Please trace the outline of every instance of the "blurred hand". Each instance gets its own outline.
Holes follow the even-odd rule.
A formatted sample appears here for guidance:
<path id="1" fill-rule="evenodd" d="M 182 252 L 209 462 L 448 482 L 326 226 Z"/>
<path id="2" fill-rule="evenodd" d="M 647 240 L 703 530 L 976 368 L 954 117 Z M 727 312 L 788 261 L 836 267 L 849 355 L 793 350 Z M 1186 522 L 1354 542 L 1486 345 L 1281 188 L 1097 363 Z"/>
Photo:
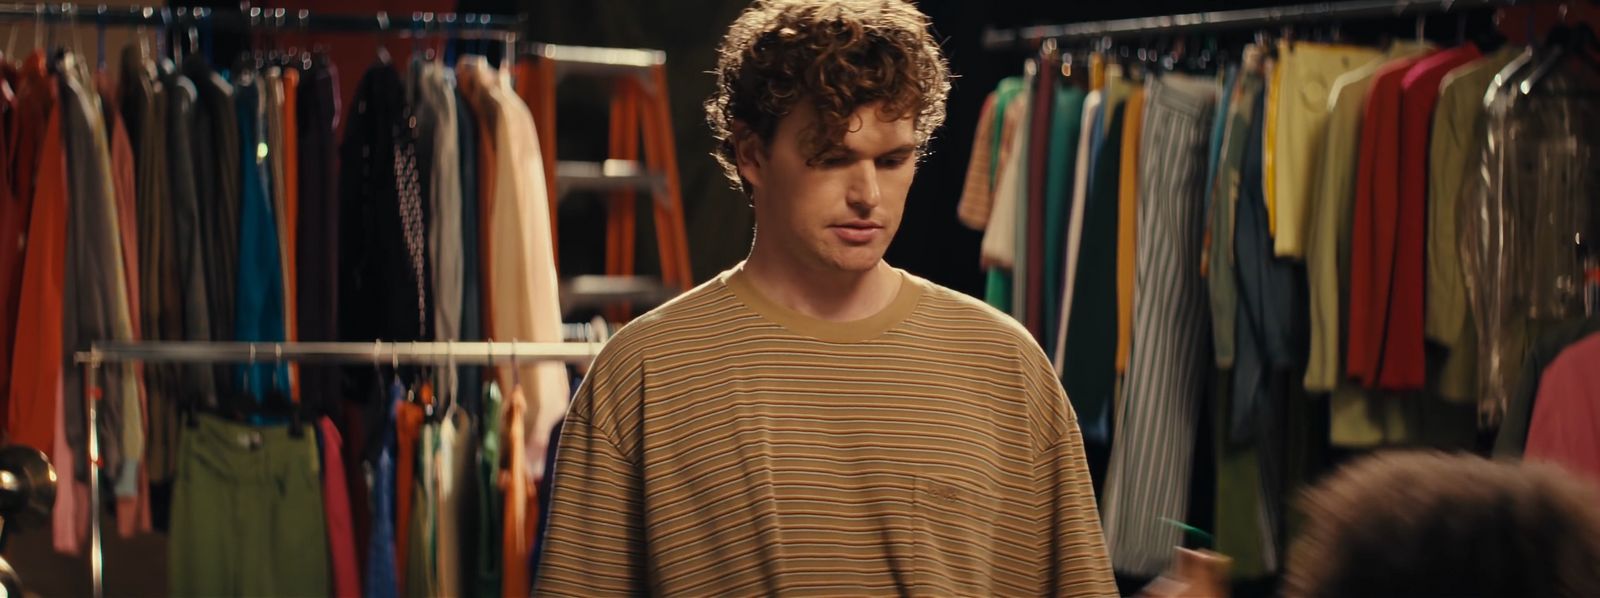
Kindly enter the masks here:
<path id="1" fill-rule="evenodd" d="M 1178 547 L 1174 562 L 1170 570 L 1147 585 L 1138 595 L 1147 598 L 1225 598 L 1229 596 L 1229 573 L 1231 569 L 1231 559 L 1221 554 L 1207 550 L 1197 551 Z"/>

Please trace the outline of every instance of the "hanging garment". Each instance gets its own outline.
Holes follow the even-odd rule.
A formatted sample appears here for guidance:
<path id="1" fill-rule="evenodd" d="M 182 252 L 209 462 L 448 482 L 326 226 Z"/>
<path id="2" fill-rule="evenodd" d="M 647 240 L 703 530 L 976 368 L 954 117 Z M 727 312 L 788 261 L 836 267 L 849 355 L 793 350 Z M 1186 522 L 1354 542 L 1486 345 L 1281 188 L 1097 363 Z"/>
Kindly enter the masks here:
<path id="1" fill-rule="evenodd" d="M 1497 458 L 1521 458 L 1526 448 L 1530 423 L 1533 417 L 1536 399 L 1540 394 L 1541 381 L 1547 367 L 1571 345 L 1600 331 L 1600 317 L 1591 317 L 1562 323 L 1553 327 L 1533 342 L 1525 360 L 1523 368 L 1518 377 L 1518 386 L 1511 398 L 1496 436 L 1492 454 Z"/>
<path id="2" fill-rule="evenodd" d="M 1386 386 L 1381 379 L 1384 339 L 1389 319 L 1388 301 L 1395 288 L 1395 251 L 1398 229 L 1398 179 L 1402 81 L 1408 71 L 1419 62 L 1419 58 L 1394 61 L 1385 65 L 1374 75 L 1364 114 L 1353 208 L 1351 238 L 1349 332 L 1346 353 L 1346 375 L 1368 388 L 1382 387 L 1397 390 L 1410 390 L 1417 386 L 1408 382 Z"/>
<path id="3" fill-rule="evenodd" d="M 1256 98 L 1263 90 L 1262 55 L 1257 45 L 1246 50 L 1237 87 L 1231 91 L 1225 131 L 1211 193 L 1213 197 L 1208 227 L 1211 237 L 1206 269 L 1212 321 L 1215 362 L 1219 368 L 1230 369 L 1235 366 L 1237 319 L 1239 307 L 1235 242 L 1238 207 L 1241 191 L 1239 183 L 1250 131 L 1255 130 L 1253 123 L 1264 119 L 1264 115 L 1256 112 Z"/>
<path id="4" fill-rule="evenodd" d="M 471 439 L 475 433 L 471 417 L 458 404 L 452 406 L 443 419 L 440 430 L 437 504 L 435 508 L 438 518 L 436 557 L 438 595 L 448 596 L 463 595 L 468 591 L 464 584 L 467 579 L 464 575 L 462 552 L 466 547 L 463 533 L 474 521 L 465 517 L 464 499 L 472 495 L 466 488 L 470 484 L 473 464 Z"/>
<path id="5" fill-rule="evenodd" d="M 480 250 L 484 239 L 480 202 L 479 146 L 477 118 L 470 104 L 458 88 L 453 90 L 457 121 L 456 125 L 461 205 L 460 231 L 462 288 L 460 339 L 466 341 L 481 341 L 485 339 L 484 308 L 483 263 Z M 469 414 L 481 413 L 478 408 L 483 390 L 483 367 L 465 367 L 460 370 L 458 392 L 461 407 Z"/>
<path id="6" fill-rule="evenodd" d="M 473 554 L 477 562 L 471 581 L 478 596 L 502 596 L 503 540 L 504 495 L 500 483 L 500 460 L 503 454 L 502 435 L 505 424 L 501 393 L 497 384 L 492 381 L 487 384 L 483 401 L 478 452 L 476 456 L 476 483 L 479 502 L 477 509 L 476 541 Z"/>
<path id="7" fill-rule="evenodd" d="M 1279 566 L 1277 539 L 1271 531 L 1274 527 L 1268 507 L 1271 499 L 1266 493 L 1261 468 L 1261 451 L 1270 449 L 1260 447 L 1258 443 L 1239 444 L 1231 441 L 1229 436 L 1233 427 L 1231 403 L 1225 399 L 1233 394 L 1231 376 L 1224 373 L 1215 377 L 1214 399 L 1211 403 L 1213 450 L 1216 454 L 1214 516 L 1214 550 L 1231 558 L 1233 567 L 1231 572 L 1233 579 L 1246 580 L 1261 579 L 1277 571 Z"/>
<path id="8" fill-rule="evenodd" d="M 285 129 L 284 111 L 287 103 L 287 91 L 284 84 L 284 70 L 278 67 L 270 67 L 261 71 L 258 77 L 260 89 L 262 113 L 261 117 L 262 127 L 258 132 L 258 139 L 266 144 L 266 155 L 263 161 L 263 171 L 273 218 L 279 285 L 282 339 L 293 342 L 295 293 L 292 285 L 295 278 L 292 233 L 293 214 L 290 205 L 293 200 L 288 165 L 294 158 Z M 296 366 L 290 362 L 282 367 L 284 385 L 281 390 L 293 404 L 298 404 L 300 395 L 295 374 Z"/>
<path id="9" fill-rule="evenodd" d="M 1310 354 L 1305 381 L 1306 390 L 1313 392 L 1332 392 L 1344 378 L 1343 360 L 1350 307 L 1349 293 L 1352 216 L 1366 101 L 1376 72 L 1391 62 L 1416 56 L 1426 51 L 1426 46 L 1397 43 L 1383 59 L 1372 61 L 1342 75 L 1334 81 L 1328 96 L 1329 110 L 1322 155 L 1312 187 L 1311 215 L 1305 256 L 1311 302 Z"/>
<path id="10" fill-rule="evenodd" d="M 1218 175 L 1218 163 L 1221 158 L 1223 145 L 1229 121 L 1229 110 L 1238 77 L 1239 65 L 1229 65 L 1217 73 L 1220 92 L 1213 124 L 1206 171 L 1207 180 L 1205 210 L 1207 220 L 1203 247 L 1209 256 L 1210 242 L 1210 222 L 1215 192 L 1215 180 Z M 1208 270 L 1208 257 L 1202 256 L 1201 269 L 1203 276 Z"/>
<path id="11" fill-rule="evenodd" d="M 1075 293 L 1079 252 L 1081 245 L 1089 180 L 1090 129 L 1099 118 L 1101 107 L 1101 93 L 1097 90 L 1087 93 L 1084 103 L 1076 141 L 1071 208 L 1065 250 L 1060 311 L 1055 330 L 1054 351 L 1054 368 L 1059 379 L 1065 371 L 1065 348 L 1068 324 L 1071 319 L 1073 299 Z"/>
<path id="12" fill-rule="evenodd" d="M 337 73 L 324 55 L 314 54 L 296 89 L 297 168 L 298 180 L 295 233 L 296 311 L 299 339 L 303 341 L 328 341 L 340 339 L 339 313 L 343 305 L 339 298 L 340 265 L 343 259 L 339 235 L 342 228 L 335 134 L 340 97 L 336 91 Z M 339 370 L 333 367 L 305 364 L 299 370 L 302 396 L 321 401 L 344 393 Z"/>
<path id="13" fill-rule="evenodd" d="M 1026 116 L 1029 112 L 1031 78 L 1024 78 L 1020 89 L 1014 94 L 1006 111 L 1005 127 L 1013 132 L 1003 136 L 1002 161 L 996 178 L 994 207 L 982 241 L 981 263 L 990 269 L 986 287 L 986 302 L 1019 318 L 1014 276 L 1016 263 L 1015 251 L 1018 210 L 1019 194 L 1024 192 L 1022 184 L 1025 178 L 1027 140 L 1029 131 L 1026 125 Z"/>
<path id="14" fill-rule="evenodd" d="M 1116 375 L 1113 347 L 1116 341 L 1116 260 L 1118 204 L 1117 189 L 1118 166 L 1125 115 L 1120 105 L 1112 116 L 1104 141 L 1096 150 L 1086 203 L 1083 231 L 1064 354 L 1069 355 L 1061 380 L 1081 424 L 1086 443 L 1103 444 L 1110 440 L 1110 424 Z"/>
<path id="15" fill-rule="evenodd" d="M 206 133 L 206 125 L 199 123 L 198 91 L 192 82 L 167 63 L 163 67 L 162 84 L 167 102 L 165 109 L 168 126 L 167 173 L 170 186 L 170 202 L 175 274 L 181 298 L 181 339 L 196 341 L 217 340 L 222 329 L 213 329 L 211 282 L 208 275 L 213 267 L 212 261 L 221 257 L 208 248 L 207 211 L 200 206 L 200 194 L 204 192 L 209 200 L 216 197 L 200 189 L 198 174 L 206 167 L 198 152 L 212 152 L 211 145 L 195 145 Z M 196 364 L 176 368 L 174 376 L 174 399 L 177 404 L 192 408 L 197 407 L 214 408 L 219 404 L 214 365 Z M 174 423 L 173 427 L 151 433 L 174 447 L 179 433 Z M 174 451 L 164 464 L 169 474 L 176 465 Z M 154 467 L 152 478 L 165 480 L 161 467 Z M 175 423 L 175 414 L 161 416 L 164 421 Z"/>
<path id="16" fill-rule="evenodd" d="M 122 286 L 126 298 L 129 321 L 130 341 L 142 340 L 139 262 L 137 220 L 135 213 L 136 194 L 135 169 L 133 151 L 108 74 L 103 71 L 96 77 L 102 116 L 108 136 L 112 188 L 117 218 L 117 234 L 120 239 Z M 114 473 L 118 531 L 122 537 L 130 537 L 141 531 L 150 532 L 149 489 L 143 467 L 145 456 L 148 398 L 146 394 L 142 364 L 132 364 L 126 371 L 133 381 L 134 392 L 124 398 L 124 416 L 120 430 L 124 454 L 121 470 Z"/>
<path id="17" fill-rule="evenodd" d="M 356 92 L 355 110 L 346 124 L 341 151 L 339 242 L 338 325 L 340 338 L 350 340 L 388 339 L 397 341 L 427 339 L 431 332 L 426 255 L 426 217 L 416 165 L 414 133 L 404 103 L 404 87 L 396 71 L 384 63 L 367 70 Z"/>
<path id="18" fill-rule="evenodd" d="M 1026 206 L 1018 205 L 1026 199 L 1026 172 L 1030 131 L 1028 119 L 1031 113 L 1033 79 L 1027 76 L 1021 83 L 1022 88 L 1015 93 L 1005 111 L 1005 127 L 1013 132 L 1009 135 L 1003 134 L 1000 169 L 997 175 L 994 205 L 982 242 L 983 264 L 1014 271 L 1016 260 L 1018 210 Z M 999 307 L 1016 316 L 1014 286 L 1007 285 L 1005 296 L 1012 299 Z"/>
<path id="19" fill-rule="evenodd" d="M 1424 307 L 1423 289 L 1427 210 L 1427 167 L 1429 131 L 1441 81 L 1447 72 L 1480 56 L 1476 46 L 1467 45 L 1424 58 L 1405 73 L 1400 83 L 1398 192 L 1393 206 L 1373 205 L 1380 231 L 1389 215 L 1394 217 L 1394 237 L 1392 245 L 1379 238 L 1379 248 L 1393 246 L 1392 254 L 1376 254 L 1375 259 L 1394 261 L 1386 307 L 1376 385 L 1386 389 L 1413 390 L 1423 388 L 1427 377 L 1425 348 L 1423 339 Z M 1385 194 L 1375 194 L 1374 199 L 1382 199 Z"/>
<path id="20" fill-rule="evenodd" d="M 327 596 L 330 590 L 326 524 L 322 490 L 318 474 L 317 440 L 311 433 L 295 438 L 286 427 L 254 427 L 230 423 L 208 415 L 197 415 L 197 424 L 182 436 L 179 474 L 174 492 L 173 523 L 168 546 L 168 581 L 173 596 Z"/>
<path id="21" fill-rule="evenodd" d="M 283 272 L 275 212 L 272 200 L 269 150 L 263 126 L 266 112 L 261 96 L 272 93 L 269 81 L 252 74 L 243 74 L 236 80 L 235 95 L 240 145 L 240 218 L 238 223 L 237 284 L 234 335 L 235 340 L 251 342 L 281 342 L 285 340 Z M 237 376 L 241 383 L 240 389 L 259 402 L 264 400 L 268 392 L 289 393 L 287 366 L 280 362 L 239 365 Z"/>
<path id="22" fill-rule="evenodd" d="M 1268 125 L 1276 130 L 1268 133 L 1274 148 L 1271 159 L 1274 206 L 1273 214 L 1274 254 L 1280 257 L 1303 259 L 1311 214 L 1314 168 L 1321 161 L 1330 109 L 1327 99 L 1330 87 L 1339 77 L 1381 56 L 1378 50 L 1356 46 L 1298 42 L 1280 44 L 1277 68 L 1278 84 L 1284 91 L 1277 103 L 1276 122 Z"/>
<path id="23" fill-rule="evenodd" d="M 35 52 L 24 60 L 11 112 L 12 126 L 7 132 L 9 149 L 6 162 L 0 165 L 6 172 L 7 190 L 0 202 L 0 258 L 0 391 L 0 425 L 10 429 L 9 418 L 14 411 L 10 404 L 14 399 L 12 380 L 16 338 L 36 338 L 22 335 L 21 305 L 24 300 L 26 255 L 30 246 L 29 233 L 35 199 L 35 183 L 41 158 L 42 144 L 49 115 L 55 103 L 55 81 L 45 72 L 43 54 Z M 49 444 L 35 448 L 48 450 Z"/>
<path id="24" fill-rule="evenodd" d="M 417 446 L 415 458 L 416 475 L 409 489 L 402 487 L 399 491 L 408 492 L 412 495 L 410 517 L 406 520 L 407 530 L 406 534 L 407 539 L 402 557 L 406 563 L 402 595 L 421 598 L 440 595 L 436 582 L 437 567 L 434 561 L 436 518 L 436 471 L 434 466 L 436 455 L 438 425 L 428 422 L 420 427 L 417 434 Z"/>
<path id="25" fill-rule="evenodd" d="M 491 236 L 495 250 L 490 291 L 493 307 L 492 338 L 502 341 L 563 342 L 563 338 L 548 196 L 541 169 L 519 166 L 541 163 L 534 124 L 525 105 L 511 91 L 507 82 L 502 79 L 484 86 L 496 106 L 496 159 Z M 520 377 L 531 396 L 527 418 L 528 449 L 534 479 L 543 478 L 543 457 L 551 430 L 567 409 L 570 395 L 565 364 L 552 361 L 521 365 Z M 486 64 L 478 67 L 483 81 L 489 81 Z M 501 372 L 502 378 L 515 378 L 508 367 Z"/>
<path id="26" fill-rule="evenodd" d="M 1428 339 L 1442 346 L 1447 352 L 1439 377 L 1438 392 L 1444 398 L 1455 401 L 1472 401 L 1477 397 L 1475 369 L 1477 362 L 1476 332 L 1468 306 L 1457 233 L 1465 179 L 1472 175 L 1486 130 L 1486 116 L 1483 105 L 1483 97 L 1494 75 L 1513 59 L 1520 49 L 1508 46 L 1498 51 L 1450 71 L 1441 82 L 1428 153 L 1425 315 L 1425 329 Z"/>
<path id="27" fill-rule="evenodd" d="M 1120 171 L 1118 175 L 1118 201 L 1119 205 L 1116 266 L 1117 272 L 1117 318 L 1118 330 L 1116 352 L 1116 369 L 1120 376 L 1127 368 L 1132 339 L 1131 333 L 1135 292 L 1135 277 L 1138 229 L 1137 216 L 1139 202 L 1139 180 L 1142 173 L 1139 169 L 1141 134 L 1145 118 L 1145 86 L 1135 81 L 1126 103 L 1127 109 L 1121 147 Z"/>
<path id="28" fill-rule="evenodd" d="M 1207 328 L 1203 285 L 1193 264 L 1198 263 L 1204 195 L 1204 153 L 1208 142 L 1217 90 L 1212 80 L 1168 74 L 1146 83 L 1146 121 L 1141 127 L 1138 194 L 1137 294 L 1125 395 L 1117 407 L 1116 430 L 1105 492 L 1106 536 L 1115 570 L 1146 575 L 1164 570 L 1181 531 L 1158 521 L 1159 516 L 1181 521 L 1185 516 L 1191 458 L 1205 370 L 1204 332 Z M 1130 99 L 1129 114 L 1137 110 Z"/>
<path id="29" fill-rule="evenodd" d="M 13 352 L 9 394 L 8 437 L 10 442 L 47 452 L 59 471 L 66 456 L 57 453 L 64 370 L 71 366 L 69 349 L 64 343 L 63 333 L 68 211 L 66 155 L 62 123 L 66 106 L 54 101 L 57 84 L 52 78 L 41 83 L 51 87 L 44 91 L 51 100 L 46 121 L 40 131 L 36 183 L 27 232 L 28 248 L 23 268 L 22 289 L 18 309 L 16 339 L 27 339 L 31 350 Z"/>
<path id="30" fill-rule="evenodd" d="M 400 406 L 404 403 L 405 387 L 396 379 L 390 387 L 380 427 L 372 432 L 379 435 L 381 448 L 377 457 L 369 466 L 372 523 L 366 563 L 366 579 L 362 585 L 366 598 L 396 598 L 402 585 L 399 580 L 400 568 L 396 550 L 397 530 L 394 506 L 396 495 L 396 468 L 395 457 L 397 446 L 395 431 Z"/>
<path id="31" fill-rule="evenodd" d="M 395 424 L 396 439 L 395 480 L 395 559 L 397 563 L 409 563 L 409 549 L 412 538 L 411 531 L 416 503 L 414 493 L 418 468 L 418 452 L 424 416 L 423 408 L 418 404 L 407 400 L 396 407 Z M 397 586 L 403 593 L 409 590 L 408 579 L 412 567 L 404 566 L 397 571 Z"/>
<path id="32" fill-rule="evenodd" d="M 107 134 L 97 96 L 88 90 L 89 77 L 74 55 L 66 54 L 60 60 L 61 98 L 68 173 L 70 177 L 66 253 L 66 282 L 63 293 L 65 363 L 72 364 L 72 351 L 87 350 L 92 342 L 107 340 L 129 341 L 132 333 L 118 215 Z M 97 426 L 103 470 L 115 478 L 122 469 L 128 446 L 124 442 L 124 417 L 138 417 L 136 381 L 128 364 L 104 367 L 101 378 L 102 400 L 97 404 Z M 88 432 L 82 400 L 86 389 L 81 369 L 69 366 L 64 372 L 63 391 L 63 411 L 66 444 L 74 454 L 86 454 Z"/>
<path id="33" fill-rule="evenodd" d="M 733 269 L 683 296 L 652 318 L 614 336 L 580 388 L 564 426 L 548 529 L 535 591 L 539 595 L 708 595 L 755 594 L 1108 595 L 1116 591 L 1103 548 L 1080 436 L 1050 365 L 1024 329 L 976 300 L 899 271 L 900 289 L 891 305 L 863 322 L 820 321 L 783 307 L 756 288 L 741 269 Z M 857 370 L 866 361 L 876 375 L 848 382 L 828 374 Z M 709 324 L 721 334 L 683 342 Z M 944 429 L 962 431 L 963 442 L 952 444 Z M 752 398 L 744 388 L 759 388 L 767 398 Z"/>
<path id="34" fill-rule="evenodd" d="M 136 199 L 132 210 L 137 222 L 140 294 L 140 307 L 137 321 L 145 340 L 183 340 L 182 303 L 184 299 L 177 268 L 178 260 L 173 228 L 172 195 L 168 174 L 168 154 L 167 91 L 157 78 L 155 64 L 147 59 L 137 46 L 129 46 L 122 52 L 120 100 L 124 125 L 132 142 L 131 152 L 135 160 Z M 146 465 L 150 479 L 159 482 L 169 479 L 176 442 L 178 375 L 182 370 L 168 364 L 145 364 L 143 369 L 148 425 Z"/>
<path id="35" fill-rule="evenodd" d="M 1055 355 L 1062 304 L 1065 247 L 1071 224 L 1069 220 L 1074 198 L 1072 192 L 1085 93 L 1076 86 L 1059 85 L 1054 95 L 1054 105 L 1051 115 L 1048 172 L 1044 196 L 1047 203 L 1044 230 L 1045 241 L 1042 258 L 1044 281 L 1035 294 L 1042 294 L 1041 344 L 1051 356 Z"/>
<path id="36" fill-rule="evenodd" d="M 1277 45 L 1276 52 L 1269 53 L 1264 57 L 1265 101 L 1262 113 L 1264 120 L 1262 154 L 1263 171 L 1262 175 L 1263 193 L 1270 235 L 1276 237 L 1277 209 L 1277 155 L 1278 127 L 1284 94 L 1281 64 L 1281 58 L 1290 55 L 1289 47 L 1292 43 L 1288 40 L 1280 40 Z"/>
<path id="37" fill-rule="evenodd" d="M 495 129 L 498 111 L 488 94 L 476 62 L 464 56 L 455 68 L 458 91 L 466 101 L 465 105 L 475 118 L 475 135 L 478 141 L 476 152 L 478 167 L 474 173 L 464 173 L 464 176 L 475 176 L 479 211 L 477 230 L 480 274 L 481 307 L 480 320 L 485 338 L 492 338 L 494 315 L 492 292 L 494 278 L 493 259 L 493 234 L 495 165 L 496 167 Z"/>
<path id="38" fill-rule="evenodd" d="M 321 483 L 331 578 L 332 595 L 338 597 L 352 597 L 361 595 L 359 572 L 342 450 L 342 438 L 331 419 L 324 417 L 317 421 L 319 447 L 322 457 Z"/>
<path id="39" fill-rule="evenodd" d="M 197 93 L 194 124 L 191 129 L 191 152 L 200 219 L 198 231 L 203 235 L 204 261 L 211 334 L 216 339 L 228 338 L 236 332 L 235 306 L 238 277 L 242 155 L 238 112 L 233 86 L 208 67 L 201 56 L 190 56 L 185 63 L 184 73 L 195 86 Z M 214 374 L 217 393 L 232 392 L 238 388 L 232 365 L 216 365 Z"/>
<path id="40" fill-rule="evenodd" d="M 973 138 L 972 152 L 969 158 L 968 167 L 957 209 L 958 220 L 969 229 L 981 231 L 986 228 L 993 203 L 993 180 L 992 173 L 997 155 L 994 149 L 995 116 L 997 111 L 998 91 L 991 91 L 986 97 Z"/>
<path id="41" fill-rule="evenodd" d="M 1006 164 L 1013 162 L 1012 156 L 1015 145 L 1015 134 L 1022 110 L 1017 104 L 1017 97 L 1022 95 L 1026 88 L 1023 77 L 1009 77 L 1001 80 L 996 89 L 996 109 L 992 139 L 992 152 L 995 158 L 990 167 L 989 176 L 989 198 L 982 208 L 973 208 L 984 216 L 986 223 L 984 230 L 987 238 L 989 225 L 994 223 L 994 211 L 999 204 L 999 187 Z M 980 263 L 987 269 L 985 299 L 991 305 L 1003 311 L 1009 311 L 1012 305 L 1011 282 L 1008 272 L 997 264 L 991 264 L 986 254 L 980 254 Z"/>
<path id="42" fill-rule="evenodd" d="M 528 567 L 534 532 L 537 525 L 537 505 L 534 489 L 529 483 L 529 471 L 535 466 L 528 462 L 525 428 L 520 424 L 527 416 L 528 403 L 521 386 L 514 386 L 507 402 L 505 435 L 507 463 L 501 478 L 504 489 L 504 508 L 502 548 L 503 576 L 501 594 L 502 598 L 520 598 L 531 594 L 531 573 Z"/>
<path id="43" fill-rule="evenodd" d="M 1600 483 L 1600 372 L 1593 366 L 1600 361 L 1600 334 L 1592 334 L 1566 348 L 1543 372 L 1530 423 L 1525 458 L 1531 461 L 1553 462 L 1593 483 Z"/>
<path id="44" fill-rule="evenodd" d="M 1305 333 L 1302 329 L 1305 285 L 1301 271 L 1293 263 L 1274 258 L 1273 240 L 1258 183 L 1264 178 L 1264 160 L 1253 131 L 1267 126 L 1264 118 L 1259 125 L 1251 124 L 1240 172 L 1233 242 L 1238 294 L 1238 313 L 1235 320 L 1236 358 L 1233 369 L 1229 440 L 1236 443 L 1249 443 L 1278 420 L 1281 406 L 1288 397 L 1278 382 L 1304 362 Z M 1277 446 L 1264 438 L 1257 441 L 1266 447 Z"/>
<path id="45" fill-rule="evenodd" d="M 1052 114 L 1055 104 L 1054 96 L 1060 75 L 1059 63 L 1055 57 L 1045 56 L 1040 59 L 1039 71 L 1035 78 L 1030 109 L 1026 175 L 1023 185 L 1026 194 L 1018 212 L 1016 264 L 1013 277 L 1014 289 L 1013 296 L 1018 303 L 1016 313 L 1038 343 L 1043 345 L 1043 304 L 1045 232 L 1047 205 L 1052 200 L 1045 195 L 1050 163 L 1049 155 Z"/>
<path id="46" fill-rule="evenodd" d="M 430 184 L 428 191 L 430 212 L 433 216 L 429 230 L 429 256 L 432 263 L 434 304 L 434 335 L 437 340 L 460 340 L 464 285 L 463 278 L 463 236 L 457 233 L 462 228 L 461 165 L 459 153 L 458 120 L 453 81 L 443 66 L 430 62 L 412 70 L 421 77 L 420 92 L 419 130 L 431 131 L 431 139 L 425 140 L 434 150 L 428 167 Z"/>
<path id="47" fill-rule="evenodd" d="M 1207 178 L 1203 212 L 1205 221 L 1202 236 L 1202 254 L 1199 266 L 1202 277 L 1210 277 L 1210 257 L 1213 250 L 1212 223 L 1214 216 L 1215 188 L 1227 130 L 1230 121 L 1229 110 L 1238 79 L 1238 65 L 1229 65 L 1217 73 L 1220 91 L 1212 131 L 1205 174 Z M 1213 326 L 1217 325 L 1214 317 Z"/>
<path id="48" fill-rule="evenodd" d="M 298 253 L 299 201 L 299 168 L 298 99 L 299 69 L 289 66 L 281 73 L 282 95 L 282 115 L 279 125 L 282 144 L 276 155 L 282 162 L 284 177 L 281 193 L 283 197 L 284 213 L 279 216 L 280 254 L 286 265 L 284 284 L 285 338 L 291 342 L 300 342 Z M 303 391 L 299 363 L 289 363 L 288 370 L 292 401 L 297 405 L 301 403 Z"/>
<path id="49" fill-rule="evenodd" d="M 1479 333 L 1480 410 L 1487 419 L 1497 420 L 1505 408 L 1514 376 L 1520 370 L 1527 343 L 1547 327 L 1582 312 L 1583 271 L 1580 259 L 1594 254 L 1591 242 L 1600 226 L 1594 221 L 1597 213 L 1584 199 L 1594 197 L 1597 184 L 1594 173 L 1600 170 L 1600 150 L 1592 146 L 1600 131 L 1593 99 L 1600 97 L 1587 66 L 1571 67 L 1572 62 L 1555 47 L 1547 51 L 1523 53 L 1496 76 L 1485 96 L 1489 124 L 1474 189 L 1467 193 L 1461 233 L 1469 298 Z M 1535 81 L 1528 81 L 1535 72 L 1543 74 Z"/>

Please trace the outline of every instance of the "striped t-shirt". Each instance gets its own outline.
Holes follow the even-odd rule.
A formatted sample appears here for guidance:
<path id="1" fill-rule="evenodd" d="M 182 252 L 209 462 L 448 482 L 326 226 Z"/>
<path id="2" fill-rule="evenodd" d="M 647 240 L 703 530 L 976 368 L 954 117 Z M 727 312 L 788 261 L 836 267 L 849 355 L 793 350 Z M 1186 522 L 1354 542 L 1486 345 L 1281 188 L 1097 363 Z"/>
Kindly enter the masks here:
<path id="1" fill-rule="evenodd" d="M 537 595 L 661 594 L 674 596 L 827 595 L 1100 596 L 1115 593 L 1075 414 L 1042 351 L 1019 324 L 980 302 L 900 271 L 902 286 L 890 307 L 865 320 L 839 324 L 810 318 L 763 298 L 737 267 L 623 328 L 598 357 L 571 407 L 560 443 L 549 524 L 536 590 Z"/>

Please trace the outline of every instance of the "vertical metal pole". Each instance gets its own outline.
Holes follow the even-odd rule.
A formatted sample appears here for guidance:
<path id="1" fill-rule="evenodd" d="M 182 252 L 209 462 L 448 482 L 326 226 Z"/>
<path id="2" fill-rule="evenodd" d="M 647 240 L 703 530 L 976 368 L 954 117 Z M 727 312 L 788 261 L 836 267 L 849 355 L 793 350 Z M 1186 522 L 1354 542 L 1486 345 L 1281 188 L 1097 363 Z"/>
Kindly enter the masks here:
<path id="1" fill-rule="evenodd" d="M 88 447 L 88 462 L 87 475 L 89 483 L 90 542 L 89 553 L 93 598 L 103 598 L 103 567 L 100 522 L 100 503 L 99 480 L 101 464 L 97 426 L 97 406 L 101 397 L 101 390 L 96 380 L 96 376 L 100 365 L 98 358 L 93 358 L 83 363 Z"/>

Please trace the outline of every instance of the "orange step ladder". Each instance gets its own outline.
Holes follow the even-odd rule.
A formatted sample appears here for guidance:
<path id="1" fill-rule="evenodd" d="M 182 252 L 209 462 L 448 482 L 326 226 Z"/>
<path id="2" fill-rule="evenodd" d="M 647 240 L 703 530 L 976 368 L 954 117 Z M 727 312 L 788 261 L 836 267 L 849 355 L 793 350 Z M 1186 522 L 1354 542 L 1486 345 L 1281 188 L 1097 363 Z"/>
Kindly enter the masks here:
<path id="1" fill-rule="evenodd" d="M 559 201 L 566 193 L 584 191 L 608 192 L 607 217 L 606 276 L 620 279 L 634 276 L 636 269 L 637 191 L 651 192 L 662 283 L 668 293 L 685 291 L 693 286 L 668 97 L 664 53 L 650 50 L 616 49 L 534 44 L 526 55 L 532 59 L 518 61 L 517 94 L 526 102 L 536 121 L 554 224 Z M 560 161 L 556 151 L 557 128 L 556 91 L 563 77 L 577 74 L 605 77 L 612 82 L 608 160 L 601 163 Z M 607 317 L 616 323 L 627 320 L 631 308 L 625 301 L 608 308 Z"/>

